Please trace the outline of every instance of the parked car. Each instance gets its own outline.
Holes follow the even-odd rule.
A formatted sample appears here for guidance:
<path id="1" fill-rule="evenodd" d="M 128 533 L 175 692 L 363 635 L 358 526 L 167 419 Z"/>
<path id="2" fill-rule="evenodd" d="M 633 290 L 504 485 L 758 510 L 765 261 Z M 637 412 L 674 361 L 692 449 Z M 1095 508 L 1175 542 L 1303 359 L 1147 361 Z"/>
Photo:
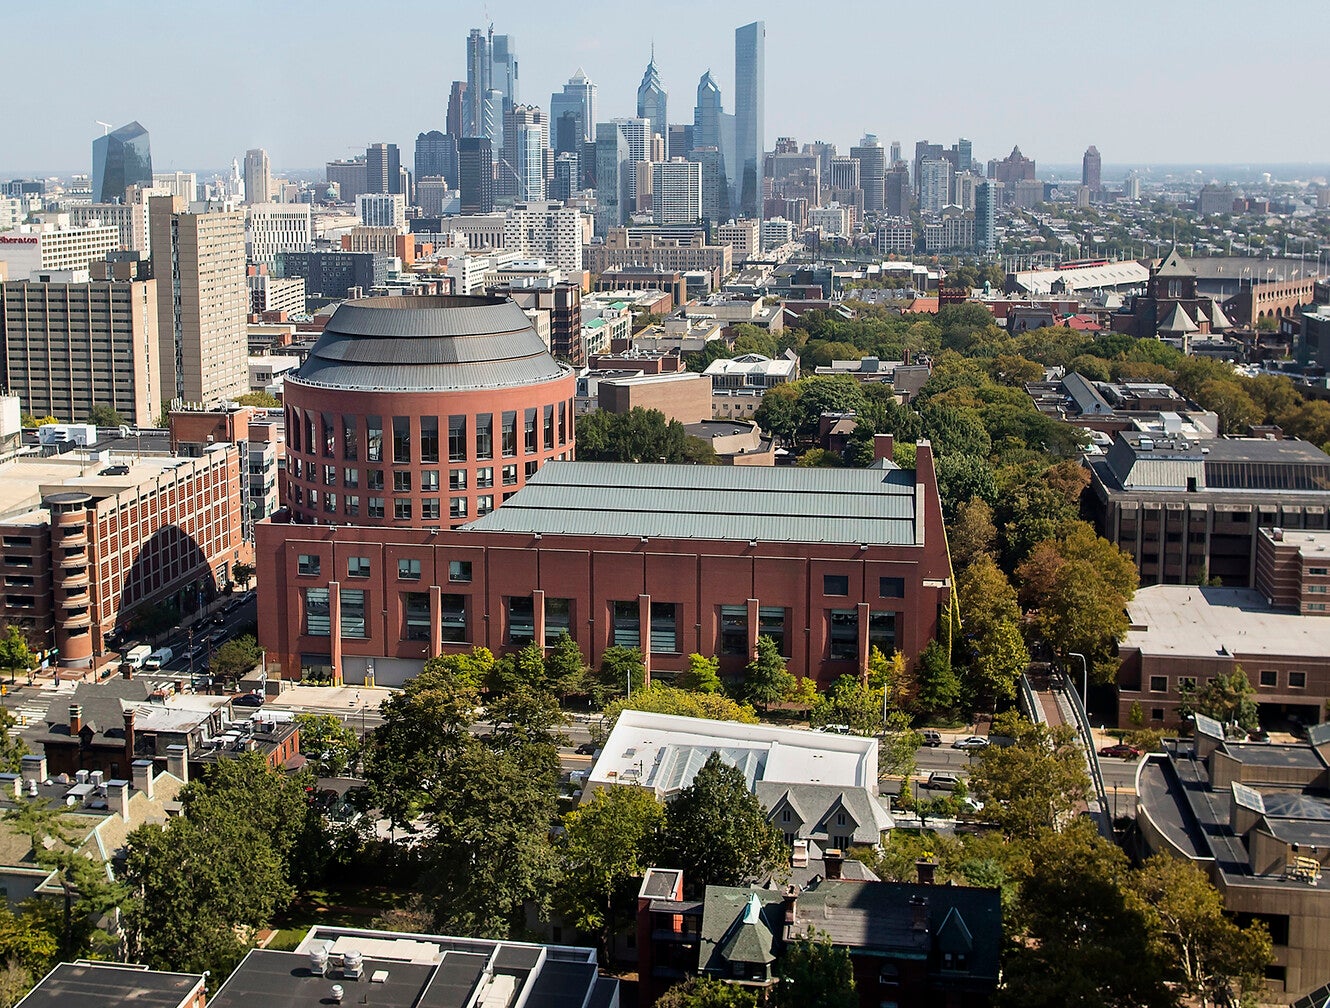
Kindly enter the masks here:
<path id="1" fill-rule="evenodd" d="M 972 735 L 956 739 L 951 746 L 954 749 L 965 750 L 980 750 L 989 746 L 989 740 L 983 736 Z"/>
<path id="2" fill-rule="evenodd" d="M 257 693 L 245 693 L 233 699 L 232 703 L 237 706 L 260 707 L 265 703 L 264 697 Z"/>
<path id="3" fill-rule="evenodd" d="M 576 754 L 581 755 L 594 755 L 598 748 L 594 742 L 587 741 L 576 748 Z"/>
<path id="4" fill-rule="evenodd" d="M 1134 746 L 1124 743 L 1118 743 L 1118 744 L 1107 746 L 1099 750 L 1100 757 L 1107 757 L 1127 759 L 1134 759 L 1142 756 L 1142 750 Z"/>
<path id="5" fill-rule="evenodd" d="M 943 739 L 939 731 L 932 729 L 925 729 L 920 733 L 923 745 L 927 747 L 941 747 Z"/>
<path id="6" fill-rule="evenodd" d="M 923 784 L 925 788 L 931 789 L 952 790 L 959 782 L 959 777 L 954 773 L 943 771 L 931 771 Z"/>

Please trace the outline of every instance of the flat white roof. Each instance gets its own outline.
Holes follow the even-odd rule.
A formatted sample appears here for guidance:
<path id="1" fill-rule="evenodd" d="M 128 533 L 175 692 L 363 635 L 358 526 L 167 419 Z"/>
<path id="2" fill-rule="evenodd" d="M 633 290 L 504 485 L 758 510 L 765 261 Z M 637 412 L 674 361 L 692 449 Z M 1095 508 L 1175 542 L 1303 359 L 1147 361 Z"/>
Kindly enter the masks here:
<path id="1" fill-rule="evenodd" d="M 1139 649 L 1143 655 L 1187 657 L 1254 656 L 1258 655 L 1325 659 L 1330 656 L 1330 616 L 1306 616 L 1270 607 L 1262 594 L 1246 588 L 1220 588 L 1179 585 L 1158 585 L 1140 589 L 1128 607 L 1131 628 L 1122 642 L 1122 648 Z"/>
<path id="2" fill-rule="evenodd" d="M 794 784 L 816 783 L 844 787 L 876 787 L 878 740 L 870 738 L 726 721 L 718 721 L 626 710 L 620 716 L 587 780 L 590 785 L 633 783 L 652 788 L 663 799 L 688 786 L 712 752 L 719 752 L 723 761 L 742 770 L 751 790 L 758 781 Z"/>

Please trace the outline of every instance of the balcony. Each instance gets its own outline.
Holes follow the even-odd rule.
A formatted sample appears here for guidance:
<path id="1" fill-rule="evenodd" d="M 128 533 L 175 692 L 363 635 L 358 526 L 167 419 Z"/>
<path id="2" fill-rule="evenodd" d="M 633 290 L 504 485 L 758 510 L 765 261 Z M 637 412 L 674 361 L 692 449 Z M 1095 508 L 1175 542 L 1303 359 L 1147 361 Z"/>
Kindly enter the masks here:
<path id="1" fill-rule="evenodd" d="M 79 608 L 66 610 L 61 620 L 61 625 L 67 629 L 72 629 L 91 626 L 91 618 L 89 610 L 85 607 Z"/>
<path id="2" fill-rule="evenodd" d="M 59 566 L 66 571 L 70 571 L 76 569 L 80 569 L 86 572 L 88 561 L 86 550 L 79 550 L 70 555 L 65 555 L 59 558 Z"/>

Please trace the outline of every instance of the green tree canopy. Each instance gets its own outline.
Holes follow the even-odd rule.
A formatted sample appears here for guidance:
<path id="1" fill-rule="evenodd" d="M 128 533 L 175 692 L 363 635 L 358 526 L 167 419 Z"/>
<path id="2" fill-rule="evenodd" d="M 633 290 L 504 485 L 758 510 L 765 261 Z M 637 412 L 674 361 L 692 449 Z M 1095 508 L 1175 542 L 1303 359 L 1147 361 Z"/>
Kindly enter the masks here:
<path id="1" fill-rule="evenodd" d="M 1243 668 L 1239 664 L 1227 673 L 1219 673 L 1209 679 L 1201 688 L 1186 699 L 1186 705 L 1193 712 L 1213 718 L 1226 726 L 1235 725 L 1244 733 L 1257 731 L 1260 727 L 1256 699 L 1256 692 Z"/>
<path id="2" fill-rule="evenodd" d="M 826 933 L 815 932 L 788 943 L 778 962 L 780 982 L 776 989 L 774 1003 L 777 1008 L 855 1008 L 859 1004 L 849 952 L 845 948 L 834 946 Z"/>
<path id="3" fill-rule="evenodd" d="M 786 664 L 775 641 L 764 635 L 758 637 L 755 656 L 746 667 L 742 688 L 745 699 L 765 710 L 772 704 L 782 701 L 795 685 L 794 677 L 787 671 Z"/>
<path id="4" fill-rule="evenodd" d="M 681 688 L 691 692 L 712 694 L 721 692 L 722 686 L 719 674 L 719 660 L 714 657 L 709 658 L 697 653 L 688 655 L 688 667 L 676 677 L 676 684 Z"/>
<path id="5" fill-rule="evenodd" d="M 632 696 L 611 702 L 604 710 L 606 722 L 613 722 L 622 710 L 635 710 L 663 714 L 747 723 L 758 723 L 757 714 L 751 706 L 732 699 L 720 693 L 698 693 L 654 682 L 651 686 L 633 690 Z"/>
<path id="6" fill-rule="evenodd" d="M 756 994 L 746 988 L 720 980 L 704 976 L 694 976 L 669 988 L 655 1003 L 658 1008 L 757 1008 Z"/>
<path id="7" fill-rule="evenodd" d="M 577 419 L 578 458 L 589 461 L 706 464 L 715 464 L 717 460 L 710 443 L 688 435 L 680 421 L 667 419 L 661 411 L 635 407 L 626 414 L 617 414 L 599 409 Z"/>
<path id="8" fill-rule="evenodd" d="M 1071 725 L 1032 724 L 1013 710 L 998 715 L 993 724 L 992 734 L 1013 738 L 1013 744 L 1006 746 L 989 746 L 980 752 L 970 778 L 970 789 L 984 800 L 986 814 L 1010 836 L 1028 837 L 1065 828 L 1088 795 L 1090 782 L 1085 767 L 1085 757 Z"/>
<path id="9" fill-rule="evenodd" d="M 300 746 L 302 754 L 311 761 L 311 769 L 317 776 L 340 776 L 352 766 L 359 755 L 360 741 L 354 729 L 337 716 L 332 714 L 298 713 L 293 720 L 300 733 Z"/>

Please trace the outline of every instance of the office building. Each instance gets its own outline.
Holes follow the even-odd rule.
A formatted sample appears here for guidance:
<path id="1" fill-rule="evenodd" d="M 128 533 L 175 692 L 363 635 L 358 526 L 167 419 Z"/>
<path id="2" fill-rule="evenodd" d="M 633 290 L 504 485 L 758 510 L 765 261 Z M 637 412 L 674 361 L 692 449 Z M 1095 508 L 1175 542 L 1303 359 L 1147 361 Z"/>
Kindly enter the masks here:
<path id="1" fill-rule="evenodd" d="M 464 136 L 465 108 L 467 85 L 466 81 L 457 80 L 452 82 L 449 95 L 445 118 L 446 134 L 457 140 Z"/>
<path id="2" fill-rule="evenodd" d="M 660 226 L 700 223 L 702 218 L 702 165 L 680 159 L 651 164 L 652 180 L 652 212 L 654 222 Z"/>
<path id="3" fill-rule="evenodd" d="M 884 209 L 887 216 L 900 217 L 908 217 L 913 207 L 912 191 L 908 166 L 904 162 L 898 161 L 893 163 L 884 180 Z"/>
<path id="4" fill-rule="evenodd" d="M 555 155 L 553 166 L 553 177 L 550 183 L 549 193 L 550 199 L 567 202 L 573 199 L 574 195 L 581 191 L 581 175 L 579 152 L 563 152 Z"/>
<path id="5" fill-rule="evenodd" d="M 952 148 L 954 169 L 958 172 L 971 171 L 973 166 L 972 141 L 961 137 Z"/>
<path id="6" fill-rule="evenodd" d="M 492 26 L 488 35 L 479 28 L 472 28 L 468 34 L 466 52 L 467 78 L 463 95 L 464 111 L 461 136 L 469 138 L 486 136 L 483 131 L 485 97 L 491 88 L 492 71 L 491 52 Z"/>
<path id="7" fill-rule="evenodd" d="M 1014 146 L 1011 153 L 1000 161 L 990 162 L 989 177 L 1004 184 L 1009 192 L 1014 192 L 1019 181 L 1033 181 L 1035 177 L 1035 162 L 1022 154 L 1018 146 Z"/>
<path id="8" fill-rule="evenodd" d="M 809 211 L 809 221 L 810 227 L 817 230 L 825 237 L 848 237 L 852 232 L 852 221 L 854 217 L 850 207 L 843 206 L 835 201 L 825 207 L 815 208 Z"/>
<path id="9" fill-rule="evenodd" d="M 341 300 L 349 297 L 360 296 L 386 283 L 391 256 L 383 253 L 357 252 L 334 250 L 320 250 L 305 252 L 276 254 L 273 271 L 278 277 L 291 278 L 298 277 L 304 280 L 308 297 L 329 300 Z"/>
<path id="10" fill-rule="evenodd" d="M 456 136 L 433 130 L 418 134 L 415 144 L 414 157 L 414 177 L 418 185 L 425 178 L 442 178 L 455 185 L 457 181 L 457 145 Z"/>
<path id="11" fill-rule="evenodd" d="M 102 203 L 123 202 L 126 190 L 129 185 L 151 186 L 153 182 L 149 134 L 136 120 L 93 141 L 93 202 Z"/>
<path id="12" fill-rule="evenodd" d="M 463 214 L 491 213 L 494 206 L 494 172 L 491 140 L 485 137 L 465 137 L 459 141 L 459 175 L 460 209 Z"/>
<path id="13" fill-rule="evenodd" d="M 502 150 L 501 132 L 504 111 L 518 101 L 518 65 L 512 36 L 494 34 L 491 26 L 485 32 L 471 28 L 467 41 L 467 79 L 463 102 L 463 135 L 467 137 L 485 137 L 492 141 L 492 154 Z"/>
<path id="14" fill-rule="evenodd" d="M 668 140 L 667 94 L 654 61 L 654 46 L 653 52 L 638 88 L 636 101 L 637 117 L 649 120 L 649 136 L 659 136 Z M 670 156 L 667 148 L 665 156 Z M 683 152 L 677 152 L 682 156 Z"/>
<path id="15" fill-rule="evenodd" d="M 595 122 L 596 86 L 579 67 L 577 72 L 570 78 L 561 91 L 552 94 L 549 109 L 551 147 L 557 153 L 579 153 L 583 144 L 595 141 Z"/>
<path id="16" fill-rule="evenodd" d="M 272 202 L 273 188 L 268 153 L 262 148 L 247 150 L 244 159 L 244 178 L 245 200 L 246 204 L 267 203 Z"/>
<path id="17" fill-rule="evenodd" d="M 311 207 L 307 204 L 272 203 L 252 203 L 245 211 L 245 230 L 246 257 L 250 263 L 272 265 L 278 253 L 306 251 L 312 247 Z"/>
<path id="18" fill-rule="evenodd" d="M 543 111 L 534 105 L 509 105 L 505 115 L 503 130 L 503 156 L 499 164 L 496 197 L 506 202 L 518 200 L 542 200 L 546 198 L 545 177 L 545 153 L 549 145 L 548 121 Z"/>
<path id="19" fill-rule="evenodd" d="M 505 214 L 502 226 L 502 248 L 518 250 L 524 258 L 540 258 L 552 263 L 569 278 L 578 278 L 583 270 L 583 215 L 577 209 L 546 201 L 525 201 L 517 204 Z"/>
<path id="20" fill-rule="evenodd" d="M 357 197 L 357 212 L 364 226 L 369 227 L 392 228 L 400 231 L 406 227 L 406 212 L 405 197 L 400 193 L 364 193 Z"/>
<path id="21" fill-rule="evenodd" d="M 716 226 L 713 230 L 714 239 L 717 244 L 730 246 L 733 250 L 733 259 L 736 266 L 760 254 L 760 222 L 755 220 L 741 219 Z"/>
<path id="22" fill-rule="evenodd" d="M 694 150 L 706 153 L 698 159 L 704 164 L 703 185 L 704 217 L 714 222 L 729 220 L 732 213 L 733 201 L 733 181 L 730 174 L 732 169 L 734 141 L 734 117 L 724 113 L 720 88 L 708 69 L 699 80 L 694 116 L 693 135 Z"/>
<path id="23" fill-rule="evenodd" d="M 882 147 L 875 135 L 867 133 L 862 139 L 859 146 L 851 147 L 850 156 L 860 163 L 860 179 L 859 186 L 863 191 L 863 209 L 866 214 L 879 214 L 885 209 L 885 197 L 886 149 Z"/>
<path id="24" fill-rule="evenodd" d="M 366 149 L 365 161 L 366 167 L 366 187 L 364 191 L 368 193 L 402 193 L 400 155 L 398 145 L 379 142 L 370 144 Z"/>
<path id="25" fill-rule="evenodd" d="M 1096 146 L 1092 145 L 1085 152 L 1083 158 L 1082 184 L 1090 189 L 1093 194 L 1102 191 L 1102 158 Z"/>
<path id="26" fill-rule="evenodd" d="M 198 190 L 196 173 L 175 171 L 170 173 L 152 173 L 152 188 L 164 190 L 188 203 L 198 200 Z"/>
<path id="27" fill-rule="evenodd" d="M 912 176 L 914 191 L 917 197 L 920 183 L 921 165 L 924 160 L 941 160 L 944 155 L 944 148 L 939 144 L 933 144 L 926 140 L 918 140 L 915 145 Z"/>
<path id="28" fill-rule="evenodd" d="M 245 211 L 224 206 L 212 210 L 208 204 L 196 204 L 197 210 L 177 211 L 175 197 L 152 197 L 150 201 L 154 277 L 170 278 L 157 287 L 163 398 L 210 405 L 248 392 L 246 320 L 249 300 L 245 264 Z"/>
<path id="29" fill-rule="evenodd" d="M 21 399 L 24 411 L 38 417 L 53 416 L 65 422 L 84 422 L 94 407 L 114 409 L 128 423 L 141 427 L 155 427 L 162 403 L 155 281 L 119 281 L 75 282 L 0 281 L 0 331 L 3 335 L 3 387 Z"/>
<path id="30" fill-rule="evenodd" d="M 107 225 L 79 227 L 70 226 L 68 217 L 61 215 L 54 220 L 36 224 L 23 224 L 0 235 L 0 258 L 7 266 L 7 277 L 12 280 L 27 280 L 34 271 L 50 272 L 55 271 L 87 270 L 91 263 L 105 259 L 107 254 L 117 250 L 120 244 L 120 227 Z"/>
<path id="31" fill-rule="evenodd" d="M 946 206 L 950 205 L 951 179 L 951 165 L 949 161 L 941 159 L 925 159 L 920 165 L 919 206 L 920 212 L 926 215 L 939 215 Z"/>
<path id="32" fill-rule="evenodd" d="M 998 185 L 994 180 L 985 180 L 975 187 L 975 240 L 976 250 L 987 255 L 996 252 L 998 242 L 996 216 L 997 205 L 1000 201 Z"/>
<path id="33" fill-rule="evenodd" d="M 86 227 L 95 225 L 116 227 L 119 235 L 119 251 L 139 251 L 145 258 L 150 255 L 149 196 L 167 191 L 164 187 L 149 189 L 136 185 L 127 188 L 123 202 L 111 204 L 83 204 L 71 206 L 68 211 L 70 224 L 75 227 Z"/>
<path id="34" fill-rule="evenodd" d="M 627 208 L 631 195 L 628 186 L 630 151 L 626 136 L 616 122 L 596 124 L 596 144 L 595 193 L 596 197 L 595 226 L 596 234 L 603 237 L 613 228 L 620 226 L 626 219 Z"/>
<path id="35" fill-rule="evenodd" d="M 733 250 L 727 245 L 708 245 L 704 229 L 680 229 L 683 233 L 670 234 L 648 229 L 612 227 L 603 242 L 585 246 L 583 251 L 586 268 L 597 276 L 613 266 L 641 266 L 651 270 L 663 270 L 682 274 L 703 269 L 712 275 L 712 289 L 718 289 L 733 270 Z"/>
<path id="36" fill-rule="evenodd" d="M 735 187 L 738 191 L 737 209 L 742 216 L 761 219 L 763 211 L 762 186 L 762 170 L 764 154 L 765 22 L 757 21 L 735 30 Z"/>
<path id="37" fill-rule="evenodd" d="M 338 202 L 354 204 L 357 196 L 361 193 L 368 191 L 366 159 L 361 157 L 356 159 L 332 161 L 326 164 L 326 181 L 331 185 L 335 184 L 338 188 Z"/>

